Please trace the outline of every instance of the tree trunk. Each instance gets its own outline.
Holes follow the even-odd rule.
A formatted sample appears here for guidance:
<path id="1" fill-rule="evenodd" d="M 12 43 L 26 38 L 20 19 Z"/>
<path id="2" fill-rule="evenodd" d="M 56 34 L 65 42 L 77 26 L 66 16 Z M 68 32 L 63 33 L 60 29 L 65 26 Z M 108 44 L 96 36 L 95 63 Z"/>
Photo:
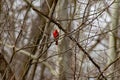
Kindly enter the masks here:
<path id="1" fill-rule="evenodd" d="M 110 30 L 112 30 L 109 34 L 109 51 L 108 56 L 109 54 L 108 60 L 108 64 L 115 60 L 117 53 L 116 54 L 117 48 L 117 37 L 116 39 L 117 33 L 117 29 L 119 18 L 119 11 L 118 13 L 119 9 L 119 4 L 120 0 L 115 0 L 115 1 L 112 6 L 111 9 L 112 7 L 111 14 L 112 12 L 111 21 L 112 21 L 111 25 Z M 110 68 L 110 73 L 113 73 L 109 76 L 108 80 L 115 80 L 115 73 L 114 72 L 115 68 L 115 64 L 113 64 Z"/>
<path id="2" fill-rule="evenodd" d="M 62 38 L 60 42 L 58 44 L 58 54 L 60 54 L 59 57 L 58 61 L 59 67 L 59 71 L 58 69 L 59 73 L 59 78 L 58 76 L 59 79 L 57 80 L 68 80 L 72 79 L 71 61 L 72 61 L 71 56 L 71 50 L 67 50 L 69 49 L 70 40 L 66 37 Z M 68 19 L 68 1 L 70 0 L 61 0 L 59 3 L 59 8 L 57 9 L 58 11 L 58 15 L 59 19 L 65 20 L 63 19 Z M 66 29 L 66 31 L 70 30 L 70 27 L 68 25 L 68 21 L 63 21 L 62 23 L 61 21 L 61 25 L 65 28 L 63 29 Z M 64 32 L 60 31 L 61 34 L 64 34 L 62 33 Z"/>

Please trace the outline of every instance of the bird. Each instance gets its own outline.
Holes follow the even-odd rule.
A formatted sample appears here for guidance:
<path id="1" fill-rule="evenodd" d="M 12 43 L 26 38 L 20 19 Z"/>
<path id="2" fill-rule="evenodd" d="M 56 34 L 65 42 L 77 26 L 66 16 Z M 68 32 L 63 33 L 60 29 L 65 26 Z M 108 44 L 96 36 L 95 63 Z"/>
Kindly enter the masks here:
<path id="1" fill-rule="evenodd" d="M 56 45 L 58 45 L 58 43 L 59 33 L 57 29 L 56 28 L 53 32 L 53 36 L 56 42 Z"/>

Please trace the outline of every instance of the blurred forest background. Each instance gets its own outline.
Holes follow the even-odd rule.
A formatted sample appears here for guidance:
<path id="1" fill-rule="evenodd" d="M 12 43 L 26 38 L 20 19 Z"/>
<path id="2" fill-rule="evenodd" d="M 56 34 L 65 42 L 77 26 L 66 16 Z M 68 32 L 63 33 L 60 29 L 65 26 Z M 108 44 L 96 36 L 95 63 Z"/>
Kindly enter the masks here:
<path id="1" fill-rule="evenodd" d="M 120 14 L 120 0 L 0 0 L 0 80 L 120 80 L 120 54 L 119 56 L 120 50 L 120 26 L 119 22 L 120 22 L 119 18 Z M 53 32 L 56 28 L 59 32 L 58 45 L 56 45 L 53 36 Z"/>

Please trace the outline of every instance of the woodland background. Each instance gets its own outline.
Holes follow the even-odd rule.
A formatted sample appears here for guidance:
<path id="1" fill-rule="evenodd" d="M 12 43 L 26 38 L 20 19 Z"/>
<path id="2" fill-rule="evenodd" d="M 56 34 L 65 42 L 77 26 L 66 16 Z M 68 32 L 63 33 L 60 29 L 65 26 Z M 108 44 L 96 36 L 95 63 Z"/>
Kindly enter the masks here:
<path id="1" fill-rule="evenodd" d="M 119 56 L 120 50 L 120 26 L 119 22 L 120 22 L 119 18 L 120 14 L 120 0 L 0 0 L 0 80 L 120 80 L 120 54 Z M 59 37 L 58 41 L 59 41 L 58 45 L 55 45 L 55 41 L 53 37 L 52 33 L 56 28 L 59 32 Z"/>

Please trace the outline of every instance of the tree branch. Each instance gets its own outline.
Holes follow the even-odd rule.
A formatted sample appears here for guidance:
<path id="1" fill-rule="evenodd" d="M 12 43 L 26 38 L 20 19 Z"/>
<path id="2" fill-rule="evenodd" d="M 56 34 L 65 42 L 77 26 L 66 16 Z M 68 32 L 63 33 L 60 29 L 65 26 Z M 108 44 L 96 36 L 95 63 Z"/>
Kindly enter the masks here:
<path id="1" fill-rule="evenodd" d="M 53 19 L 49 17 L 37 9 L 30 3 L 28 2 L 30 1 L 24 0 L 29 6 L 31 6 L 32 9 L 36 12 L 37 12 L 38 15 L 45 17 L 45 18 L 50 20 L 52 22 L 57 25 L 59 29 L 61 29 L 64 33 L 68 34 L 68 32 L 63 28 L 62 27 L 60 24 Z M 70 36 L 68 36 L 69 38 L 70 39 L 77 44 L 77 45 L 84 54 L 86 54 L 89 59 L 95 66 L 99 71 L 104 79 L 107 80 L 102 73 L 100 67 L 93 59 L 83 48 L 75 39 L 76 38 L 74 38 Z M 81 25 L 83 25 L 82 23 Z"/>
<path id="2" fill-rule="evenodd" d="M 17 52 L 18 50 L 20 54 L 23 54 L 33 59 L 34 59 L 35 62 L 38 58 L 36 55 L 32 55 L 32 54 L 24 50 L 22 50 L 19 48 L 15 47 L 15 49 Z M 44 63 L 44 59 L 39 59 L 39 63 L 40 62 L 46 66 L 51 72 L 51 73 L 57 77 L 58 75 L 49 63 L 45 62 Z M 11 50 L 14 46 L 15 45 L 10 45 L 6 43 L 4 43 L 5 47 L 11 48 Z M 2 40 L 1 42 L 0 40 L 0 44 L 3 44 Z"/>

